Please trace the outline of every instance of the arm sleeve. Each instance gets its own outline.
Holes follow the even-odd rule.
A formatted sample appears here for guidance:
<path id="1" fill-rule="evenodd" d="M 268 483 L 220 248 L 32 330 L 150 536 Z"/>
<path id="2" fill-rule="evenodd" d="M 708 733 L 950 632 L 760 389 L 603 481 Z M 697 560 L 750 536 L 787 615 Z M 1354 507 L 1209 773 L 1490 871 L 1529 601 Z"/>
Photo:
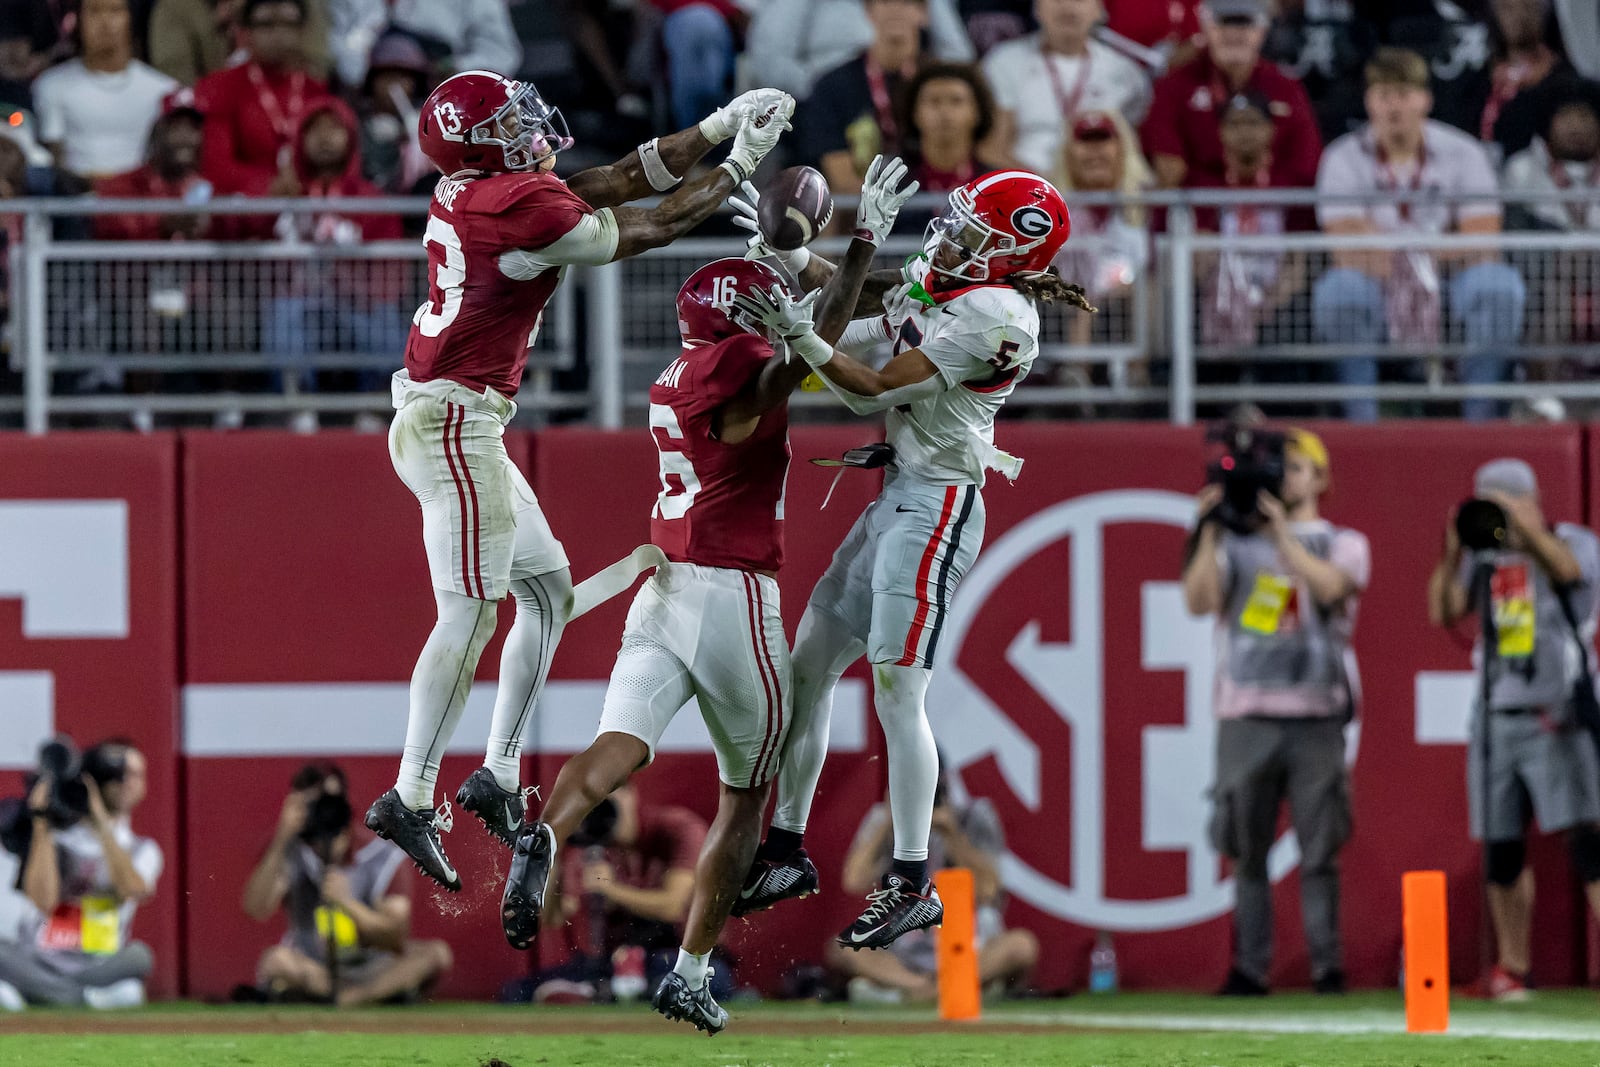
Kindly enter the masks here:
<path id="1" fill-rule="evenodd" d="M 619 228 L 612 209 L 605 208 L 592 212 L 571 212 L 570 226 L 552 240 L 547 236 L 553 225 L 548 218 L 541 221 L 544 232 L 534 239 L 544 241 L 538 248 L 509 251 L 502 257 L 510 268 L 525 267 L 532 273 L 550 266 L 577 265 L 600 265 L 610 262 L 616 254 L 619 240 Z"/>
<path id="2" fill-rule="evenodd" d="M 476 0 L 466 18 L 467 35 L 461 52 L 451 58 L 457 71 L 480 69 L 495 71 L 515 71 L 521 62 L 522 49 L 515 35 L 505 0 Z"/>
<path id="3" fill-rule="evenodd" d="M 164 867 L 164 857 L 160 848 L 154 841 L 147 838 L 141 838 L 137 842 L 130 858 L 135 871 L 145 883 L 149 891 L 153 893 L 157 882 Z"/>
<path id="4" fill-rule="evenodd" d="M 972 62 L 976 57 L 976 52 L 965 30 L 954 0 L 929 0 L 929 33 L 932 43 L 932 50 L 938 58 L 951 62 Z"/>
<path id="5" fill-rule="evenodd" d="M 1371 566 L 1370 545 L 1365 535 L 1353 530 L 1340 530 L 1334 537 L 1330 551 L 1330 562 L 1350 579 L 1357 592 L 1365 591 L 1370 581 Z"/>
<path id="6" fill-rule="evenodd" d="M 1185 147 L 1181 130 L 1182 118 L 1182 86 L 1171 74 L 1154 83 L 1149 113 L 1139 131 L 1141 143 L 1147 158 L 1164 155 L 1186 158 Z"/>
<path id="7" fill-rule="evenodd" d="M 890 390 L 873 397 L 862 396 L 851 392 L 836 384 L 824 372 L 817 375 L 837 397 L 855 414 L 868 415 L 908 404 L 940 394 L 948 389 L 942 374 L 937 373 L 920 382 Z"/>
<path id="8" fill-rule="evenodd" d="M 1371 192 L 1373 183 L 1363 177 L 1358 168 L 1360 149 L 1354 141 L 1340 141 L 1324 154 L 1317 170 L 1316 191 L 1325 196 L 1340 196 Z M 1364 219 L 1367 211 L 1358 203 L 1319 204 L 1317 210 L 1318 224 L 1325 229 L 1330 223 Z"/>
<path id="9" fill-rule="evenodd" d="M 1499 186 L 1487 154 L 1474 144 L 1462 153 L 1461 167 L 1457 174 L 1460 192 L 1464 194 L 1481 194 L 1486 199 L 1474 201 L 1463 201 L 1456 207 L 1457 221 L 1472 218 L 1500 218 L 1502 213 L 1499 198 Z"/>
<path id="10" fill-rule="evenodd" d="M 852 320 L 834 345 L 836 349 L 855 357 L 889 341 L 888 325 L 886 316 L 879 315 L 870 317 Z"/>
<path id="11" fill-rule="evenodd" d="M 33 89 L 34 107 L 38 120 L 38 140 L 45 145 L 61 143 L 66 137 L 66 122 L 59 76 L 53 76 L 48 71 L 36 81 Z"/>

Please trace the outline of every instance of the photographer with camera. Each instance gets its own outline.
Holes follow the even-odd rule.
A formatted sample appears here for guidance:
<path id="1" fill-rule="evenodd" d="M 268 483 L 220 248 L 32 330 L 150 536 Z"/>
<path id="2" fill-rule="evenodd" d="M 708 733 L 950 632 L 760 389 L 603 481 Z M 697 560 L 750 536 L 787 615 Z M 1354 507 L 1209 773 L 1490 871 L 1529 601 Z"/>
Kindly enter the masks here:
<path id="1" fill-rule="evenodd" d="M 1589 662 L 1600 599 L 1600 536 L 1576 524 L 1548 525 L 1541 511 L 1535 474 L 1527 462 L 1507 458 L 1488 463 L 1474 474 L 1474 498 L 1459 506 L 1446 527 L 1444 552 L 1429 580 L 1429 621 L 1446 629 L 1475 614 L 1483 629 L 1473 653 L 1481 675 L 1467 760 L 1468 802 L 1472 837 L 1484 842 L 1484 867 L 1498 958 L 1481 980 L 1478 992 L 1497 1001 L 1526 999 L 1534 883 L 1526 862 L 1525 842 L 1530 813 L 1544 833 L 1564 833 L 1591 906 L 1600 915 L 1600 764 L 1596 751 L 1600 723 Z"/>
<path id="2" fill-rule="evenodd" d="M 350 807 L 344 772 L 334 764 L 312 763 L 298 771 L 285 798 L 273 838 L 246 883 L 241 906 L 252 919 L 265 923 L 282 907 L 289 923 L 283 941 L 262 953 L 257 970 L 259 989 L 269 1000 L 306 999 L 348 1007 L 416 996 L 452 965 L 451 951 L 445 942 L 409 940 L 411 909 L 408 896 L 390 891 L 406 853 L 387 841 L 375 839 L 352 854 Z"/>
<path id="3" fill-rule="evenodd" d="M 69 738 L 61 737 L 43 746 L 39 768 L 30 784 L 25 807 L 7 830 L 7 845 L 23 857 L 18 887 L 37 912 L 26 935 L 0 946 L 0 981 L 10 985 L 29 1003 L 114 1008 L 144 1003 L 143 980 L 153 965 L 149 946 L 129 939 L 137 904 L 152 894 L 164 862 L 158 844 L 133 832 L 130 815 L 146 795 L 146 764 L 143 754 L 126 741 L 117 738 L 99 743 L 80 756 Z"/>
<path id="4" fill-rule="evenodd" d="M 1369 581 L 1371 552 L 1364 534 L 1323 521 L 1318 509 L 1330 477 L 1329 454 L 1317 435 L 1295 428 L 1284 434 L 1236 423 L 1220 434 L 1229 451 L 1211 470 L 1212 482 L 1198 496 L 1200 517 L 1182 579 L 1186 605 L 1193 615 L 1216 615 L 1218 658 L 1214 709 L 1219 721 L 1210 833 L 1215 848 L 1232 860 L 1236 892 L 1233 961 L 1220 995 L 1264 995 L 1268 990 L 1274 924 L 1267 857 L 1276 837 L 1279 809 L 1286 798 L 1301 850 L 1301 910 L 1316 991 L 1335 994 L 1345 989 L 1339 922 L 1339 852 L 1351 832 L 1351 811 L 1343 729 L 1354 713 L 1353 657 L 1349 654 L 1358 597 Z"/>

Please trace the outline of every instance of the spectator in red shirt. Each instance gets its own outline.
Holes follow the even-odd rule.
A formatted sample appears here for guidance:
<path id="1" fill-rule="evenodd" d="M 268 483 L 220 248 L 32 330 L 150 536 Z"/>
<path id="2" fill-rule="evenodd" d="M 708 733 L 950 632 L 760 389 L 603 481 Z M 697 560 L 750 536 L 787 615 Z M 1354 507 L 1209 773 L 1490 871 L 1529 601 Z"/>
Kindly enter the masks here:
<path id="1" fill-rule="evenodd" d="M 146 162 L 137 168 L 102 179 L 95 185 L 96 193 L 103 198 L 156 199 L 182 199 L 191 204 L 203 204 L 211 200 L 212 186 L 198 171 L 204 119 L 189 89 L 170 94 L 163 103 L 163 112 L 151 130 Z M 212 235 L 213 220 L 206 215 L 136 214 L 98 215 L 95 225 L 96 239 L 148 241 L 202 239 Z"/>
<path id="2" fill-rule="evenodd" d="M 1175 69 L 1156 82 L 1150 113 L 1140 134 L 1161 186 L 1222 185 L 1225 171 L 1220 128 L 1223 107 L 1233 95 L 1248 90 L 1267 98 L 1275 130 L 1271 149 L 1274 185 L 1302 188 L 1314 184 L 1322 146 L 1315 115 L 1304 89 L 1260 56 L 1270 20 L 1263 0 L 1208 0 L 1200 12 L 1206 52 L 1191 62 Z"/>
<path id="3" fill-rule="evenodd" d="M 243 19 L 248 58 L 241 64 L 205 76 L 195 86 L 196 98 L 207 116 L 202 153 L 202 171 L 220 193 L 291 196 L 300 192 L 290 150 L 304 117 L 327 96 L 326 86 L 303 70 L 305 0 L 246 0 Z"/>
<path id="4" fill-rule="evenodd" d="M 262 319 L 262 346 L 269 359 L 284 370 L 285 384 L 310 392 L 317 384 L 310 356 L 329 351 L 357 354 L 388 366 L 397 362 L 404 349 L 408 320 L 399 307 L 405 284 L 405 265 L 396 261 L 341 259 L 335 254 L 298 263 L 285 285 L 275 289 L 265 298 Z M 382 193 L 361 175 L 358 122 L 353 111 L 339 99 L 330 97 L 316 104 L 302 119 L 292 154 L 293 175 L 300 194 L 308 198 L 373 197 Z M 336 248 L 401 237 L 401 220 L 393 214 L 346 215 L 299 213 L 281 215 L 273 229 L 277 238 L 290 243 L 313 243 Z M 359 375 L 359 387 L 369 392 L 380 387 L 383 372 L 376 367 Z M 314 414 L 306 410 L 295 415 L 292 426 L 304 432 L 317 428 Z"/>

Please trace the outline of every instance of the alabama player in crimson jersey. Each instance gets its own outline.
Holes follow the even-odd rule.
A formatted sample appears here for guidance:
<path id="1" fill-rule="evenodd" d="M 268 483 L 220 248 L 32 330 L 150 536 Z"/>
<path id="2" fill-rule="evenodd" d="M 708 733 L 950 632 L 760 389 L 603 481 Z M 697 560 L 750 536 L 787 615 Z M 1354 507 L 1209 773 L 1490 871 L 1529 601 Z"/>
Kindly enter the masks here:
<path id="1" fill-rule="evenodd" d="M 908 261 L 901 286 L 860 308 L 871 313 L 848 327 L 838 347 L 859 350 L 890 342 L 894 355 L 877 371 L 814 335 L 806 306 L 783 293 L 737 297 L 735 305 L 789 344 L 853 412 L 884 413 L 893 454 L 880 495 L 861 515 L 813 593 L 798 631 L 793 658 L 795 697 L 772 825 L 741 893 L 741 912 L 771 906 L 818 877 L 801 844 L 826 749 L 833 688 L 846 668 L 865 653 L 872 665 L 875 707 L 887 741 L 889 792 L 894 834 L 893 864 L 859 918 L 836 938 L 845 949 L 882 948 L 909 931 L 939 924 L 944 911 L 927 873 L 927 846 L 938 774 L 937 753 L 923 706 L 949 597 L 976 557 L 983 538 L 985 511 L 979 490 L 989 469 L 1015 477 L 1022 462 L 994 448 L 994 417 L 1037 355 L 1038 301 L 1062 299 L 1091 311 L 1080 291 L 1047 270 L 1071 232 L 1067 206 L 1051 183 L 1029 172 L 1009 171 L 987 175 L 952 192 L 947 210 L 930 224 L 924 256 Z M 828 267 L 790 254 L 784 264 L 811 285 L 827 275 Z"/>
<path id="2" fill-rule="evenodd" d="M 422 505 L 423 531 L 438 616 L 411 679 L 406 744 L 396 784 L 368 809 L 366 825 L 403 848 L 426 874 L 449 890 L 459 890 L 462 881 L 442 849 L 439 831 L 451 829 L 449 802 L 433 811 L 438 765 L 460 716 L 481 651 L 496 627 L 496 602 L 509 592 L 516 600 L 516 620 L 505 644 L 485 763 L 462 784 L 455 799 L 510 848 L 526 811 L 519 778 L 521 737 L 571 608 L 572 586 L 566 558 L 524 477 L 508 457 L 501 439 L 545 305 L 568 265 L 604 263 L 668 243 L 704 220 L 778 141 L 794 105 L 786 93 L 763 89 L 744 94 L 693 128 L 646 143 L 617 164 L 583 171 L 566 183 L 552 174 L 556 153 L 573 144 L 560 115 L 530 85 L 482 70 L 446 78 L 425 101 L 419 119 L 420 146 L 444 175 L 433 196 L 425 236 L 429 260 L 429 298 L 415 313 L 402 369 L 393 376 L 394 417 L 389 440 L 394 467 Z M 625 202 L 670 189 L 715 144 L 731 137 L 734 145 L 726 161 L 649 208 L 624 207 Z"/>
<path id="3" fill-rule="evenodd" d="M 659 453 L 662 490 L 652 512 L 651 539 L 667 558 L 633 600 L 593 745 L 564 764 L 538 821 L 517 839 L 501 912 L 509 943 L 525 948 L 536 935 L 556 852 L 593 808 L 654 757 L 657 741 L 680 708 L 694 696 L 713 740 L 721 783 L 719 809 L 701 855 L 677 964 L 653 996 L 656 1011 L 715 1034 L 728 1019 L 710 994 L 708 961 L 756 850 L 763 812 L 789 720 L 789 652 L 779 608 L 777 573 L 782 564 L 784 490 L 789 458 L 786 399 L 811 370 L 800 360 L 776 356 L 760 325 L 730 310 L 737 297 L 784 290 L 780 276 L 766 265 L 731 258 L 704 266 L 685 281 L 677 302 L 684 351 L 660 376 L 650 391 L 650 428 Z M 869 235 L 854 241 L 828 287 L 807 297 L 823 336 L 838 337 L 848 321 L 878 242 Z M 863 210 L 891 219 L 918 186 L 899 187 L 906 169 L 897 159 L 891 167 L 875 168 L 862 193 Z"/>

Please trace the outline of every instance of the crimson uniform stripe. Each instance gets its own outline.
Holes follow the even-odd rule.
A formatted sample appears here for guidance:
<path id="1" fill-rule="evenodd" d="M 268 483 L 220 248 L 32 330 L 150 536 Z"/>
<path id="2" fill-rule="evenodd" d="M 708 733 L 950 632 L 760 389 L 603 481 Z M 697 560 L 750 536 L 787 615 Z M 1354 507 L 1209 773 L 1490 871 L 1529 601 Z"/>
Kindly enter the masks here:
<path id="1" fill-rule="evenodd" d="M 907 639 L 903 655 L 895 664 L 903 667 L 914 665 L 917 659 L 917 648 L 925 629 L 930 608 L 930 602 L 927 587 L 929 577 L 954 508 L 957 492 L 957 486 L 947 486 L 939 521 L 919 564 L 915 588 L 915 594 L 918 605 Z"/>
<path id="2" fill-rule="evenodd" d="M 467 497 L 455 459 L 451 449 L 451 433 L 457 405 L 447 402 L 442 444 L 446 462 L 456 489 L 461 517 L 461 574 L 465 593 L 470 596 L 473 590 L 469 575 L 468 525 L 470 521 L 467 509 Z"/>
<path id="3" fill-rule="evenodd" d="M 776 758 L 778 747 L 776 741 L 782 735 L 784 724 L 784 713 L 782 704 L 783 690 L 779 673 L 771 658 L 771 654 L 762 634 L 757 643 L 758 653 L 758 663 L 764 663 L 766 670 L 772 676 L 775 693 L 773 705 L 777 714 L 777 723 L 771 734 L 772 745 L 763 758 L 758 758 L 756 772 L 752 778 L 752 786 L 760 779 L 760 773 L 764 763 L 769 763 Z M 764 605 L 759 580 L 753 577 L 748 580 L 753 584 L 756 598 L 757 617 L 764 619 Z"/>
<path id="4" fill-rule="evenodd" d="M 465 410 L 463 406 L 456 424 L 454 441 L 458 461 L 466 484 L 472 507 L 472 573 L 475 581 L 478 598 L 487 600 L 481 572 L 481 549 L 479 504 L 475 486 L 462 446 L 462 435 L 465 419 Z"/>
<path id="5" fill-rule="evenodd" d="M 766 722 L 766 732 L 756 760 L 752 767 L 749 787 L 757 785 L 759 769 L 766 758 L 768 748 L 773 738 L 773 711 L 774 699 L 766 668 L 761 656 L 761 635 L 756 612 L 756 599 L 751 587 L 753 578 L 747 573 L 743 573 L 747 602 L 747 611 L 750 621 L 752 641 L 756 651 L 756 661 L 767 703 Z"/>

